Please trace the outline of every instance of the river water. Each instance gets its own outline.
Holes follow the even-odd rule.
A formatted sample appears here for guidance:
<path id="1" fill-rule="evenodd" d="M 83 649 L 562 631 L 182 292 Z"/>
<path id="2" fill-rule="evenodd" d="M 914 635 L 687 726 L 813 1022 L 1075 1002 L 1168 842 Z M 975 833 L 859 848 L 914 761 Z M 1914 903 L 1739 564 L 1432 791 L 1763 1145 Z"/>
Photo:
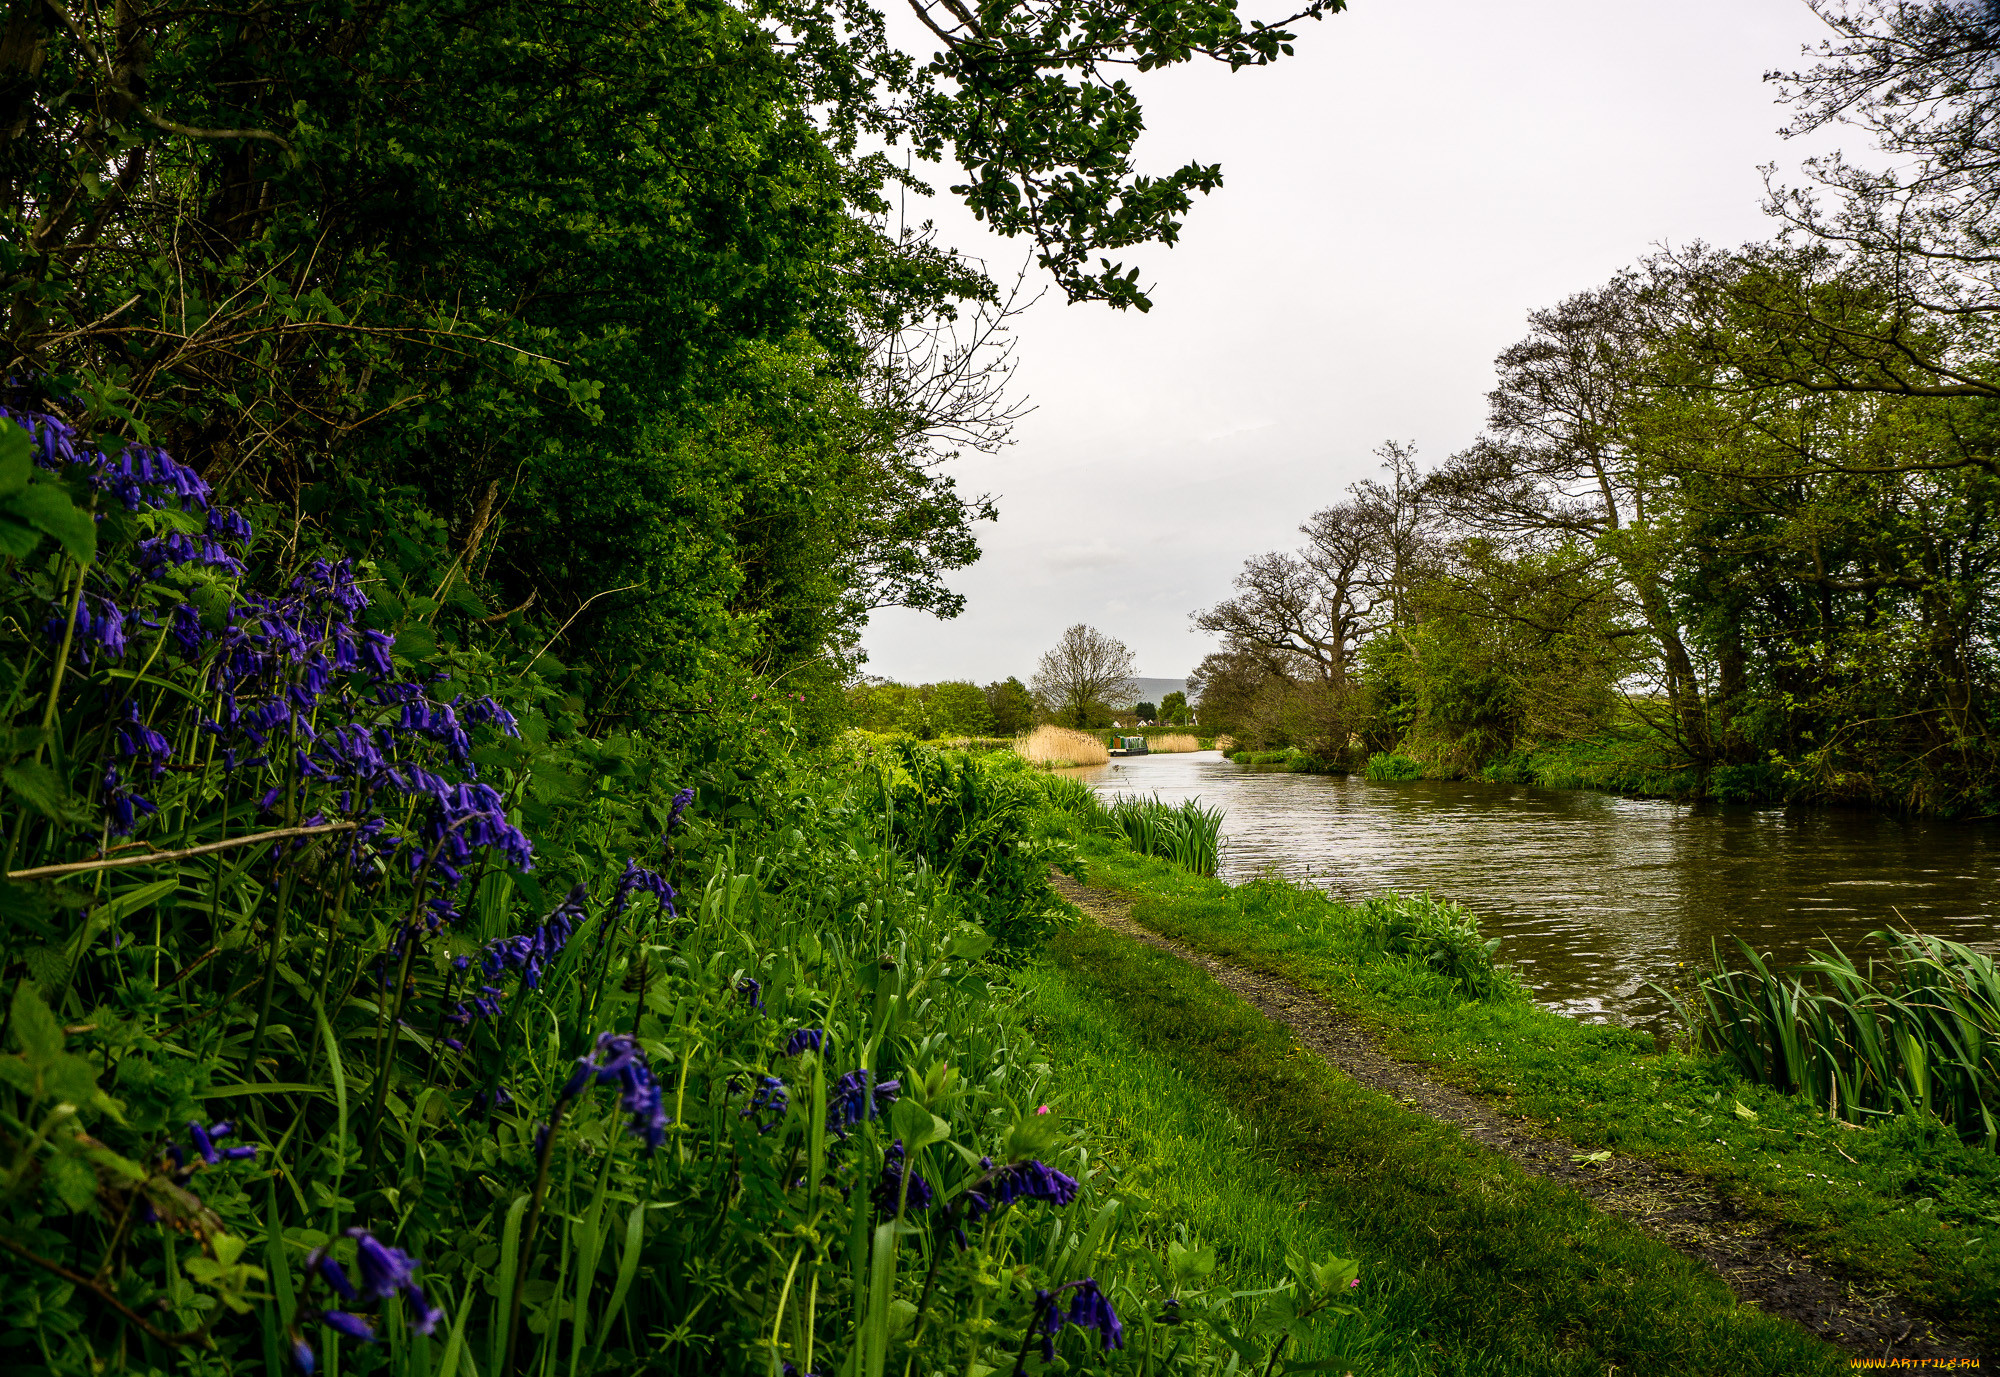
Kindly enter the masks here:
<path id="1" fill-rule="evenodd" d="M 1673 981 L 1678 963 L 1706 965 L 1713 940 L 1740 965 L 1730 933 L 1787 962 L 1830 939 L 1858 959 L 1878 950 L 1866 934 L 1892 924 L 2000 950 L 2000 830 L 1989 824 L 1919 822 L 1871 812 L 1674 804 L 1584 792 L 1462 782 L 1381 782 L 1246 768 L 1205 752 L 1128 758 L 1070 772 L 1104 791 L 1153 794 L 1173 803 L 1192 796 L 1224 810 L 1221 877 L 1235 882 L 1269 870 L 1351 899 L 1388 891 L 1428 891 L 1472 909 L 1541 1002 L 1584 1019 L 1651 1025 L 1666 1011 L 1647 981 Z"/>

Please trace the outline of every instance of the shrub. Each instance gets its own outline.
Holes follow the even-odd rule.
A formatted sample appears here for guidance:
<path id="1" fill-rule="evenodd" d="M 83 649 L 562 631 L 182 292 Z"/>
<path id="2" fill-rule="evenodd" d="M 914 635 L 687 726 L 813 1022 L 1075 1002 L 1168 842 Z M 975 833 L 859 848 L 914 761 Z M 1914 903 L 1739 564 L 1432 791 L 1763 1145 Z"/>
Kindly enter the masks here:
<path id="1" fill-rule="evenodd" d="M 1375 781 L 1405 781 L 1423 778 L 1423 767 L 1420 762 L 1402 755 L 1378 753 L 1370 756 L 1365 769 L 1365 778 Z"/>

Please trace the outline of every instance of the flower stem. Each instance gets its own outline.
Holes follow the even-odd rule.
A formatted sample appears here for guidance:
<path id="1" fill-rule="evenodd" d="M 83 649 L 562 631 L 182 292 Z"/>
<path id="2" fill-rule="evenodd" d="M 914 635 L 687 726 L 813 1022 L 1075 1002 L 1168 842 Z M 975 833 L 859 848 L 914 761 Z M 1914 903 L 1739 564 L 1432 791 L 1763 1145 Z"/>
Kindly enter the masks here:
<path id="1" fill-rule="evenodd" d="M 548 1182 L 550 1163 L 561 1120 L 568 1106 L 567 1099 L 559 1099 L 552 1112 L 538 1159 L 537 1175 L 520 1246 L 520 1259 L 506 1313 L 504 1354 L 497 1377 L 511 1377 L 515 1360 L 523 1294 L 534 1260 L 534 1247 Z"/>

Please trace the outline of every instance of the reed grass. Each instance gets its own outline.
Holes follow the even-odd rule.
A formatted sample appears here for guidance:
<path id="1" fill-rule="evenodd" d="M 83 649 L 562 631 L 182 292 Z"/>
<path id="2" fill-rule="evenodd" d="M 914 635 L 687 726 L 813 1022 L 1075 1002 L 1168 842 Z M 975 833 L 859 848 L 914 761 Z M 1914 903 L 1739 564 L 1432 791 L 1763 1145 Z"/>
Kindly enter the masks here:
<path id="1" fill-rule="evenodd" d="M 1148 749 L 1155 753 L 1179 753 L 1194 752 L 1201 749 L 1198 738 L 1191 734 L 1179 732 L 1147 737 Z"/>
<path id="2" fill-rule="evenodd" d="M 1044 724 L 1016 740 L 1014 749 L 1031 763 L 1047 766 L 1082 766 L 1108 763 L 1110 756 L 1105 742 L 1090 733 Z"/>
<path id="3" fill-rule="evenodd" d="M 1203 878 L 1215 875 L 1219 865 L 1219 844 L 1222 809 L 1202 807 L 1198 799 L 1188 799 L 1177 805 L 1166 804 L 1157 797 L 1126 795 L 1113 798 L 1104 808 L 1112 824 L 1123 833 L 1132 848 L 1142 854 L 1159 857 Z"/>
<path id="4" fill-rule="evenodd" d="M 2000 1150 L 2000 974 L 1993 957 L 1938 937 L 1886 930 L 1869 935 L 1889 948 L 1886 958 L 1858 964 L 1836 945 L 1792 969 L 1774 970 L 1752 948 L 1736 939 L 1749 964 L 1748 970 L 1728 970 L 1717 953 L 1715 970 L 1698 981 L 1692 997 L 1679 1007 L 1700 1045 L 1727 1056 L 1749 1079 L 1804 1096 L 1855 1123 L 1906 1112 L 1935 1116 L 1968 1143 Z"/>

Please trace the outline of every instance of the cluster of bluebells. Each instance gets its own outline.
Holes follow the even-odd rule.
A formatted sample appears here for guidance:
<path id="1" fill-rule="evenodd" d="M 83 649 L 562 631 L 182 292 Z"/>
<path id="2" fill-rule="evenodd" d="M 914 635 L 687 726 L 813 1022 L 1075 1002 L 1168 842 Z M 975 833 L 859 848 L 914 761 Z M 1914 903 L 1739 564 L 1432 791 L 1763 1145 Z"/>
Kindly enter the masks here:
<path id="1" fill-rule="evenodd" d="M 847 1130 L 867 1119 L 873 1119 L 897 1099 L 901 1088 L 899 1080 L 892 1079 L 874 1082 L 867 1067 L 862 1067 L 847 1073 L 838 1080 L 829 1096 L 828 1107 L 828 1127 L 843 1140 L 847 1137 Z"/>
<path id="2" fill-rule="evenodd" d="M 628 1131 L 645 1139 L 649 1153 L 663 1144 L 671 1119 L 664 1109 L 664 1094 L 634 1038 L 605 1031 L 599 1035 L 593 1056 L 581 1057 L 559 1097 L 562 1101 L 576 1097 L 593 1084 L 619 1086 L 621 1107 L 630 1115 Z"/>
<path id="3" fill-rule="evenodd" d="M 1088 1278 L 1051 1290 L 1038 1290 L 1035 1315 L 1029 1333 L 1039 1337 L 1042 1356 L 1046 1363 L 1053 1363 L 1055 1339 L 1064 1323 L 1097 1332 L 1104 1349 L 1124 1348 L 1123 1327 L 1110 1302 L 1094 1278 Z M 1061 1307 L 1059 1294 L 1063 1290 L 1073 1291 L 1067 1313 Z M 1025 1367 L 1017 1363 L 1014 1377 L 1023 1377 Z"/>
<path id="4" fill-rule="evenodd" d="M 872 1196 L 876 1209 L 885 1216 L 897 1214 L 899 1210 L 916 1211 L 930 1208 L 935 1198 L 934 1189 L 924 1177 L 913 1169 L 907 1169 L 907 1189 L 904 1183 L 906 1168 L 904 1147 L 900 1139 L 895 1141 L 885 1155 L 882 1175 Z"/>
<path id="5" fill-rule="evenodd" d="M 1073 1178 L 1035 1158 L 995 1169 L 990 1158 L 981 1159 L 986 1175 L 966 1193 L 962 1201 L 966 1218 L 972 1222 L 1018 1201 L 1033 1201 L 1064 1207 L 1073 1202 L 1079 1192 L 1079 1183 Z"/>
<path id="6" fill-rule="evenodd" d="M 380 1242 L 364 1228 L 346 1229 L 345 1236 L 355 1239 L 360 1285 L 356 1285 L 326 1247 L 315 1249 L 306 1260 L 307 1281 L 326 1284 L 345 1307 L 401 1296 L 409 1306 L 412 1332 L 419 1337 L 430 1335 L 443 1318 L 442 1311 L 430 1305 L 416 1279 L 416 1261 L 403 1251 Z M 308 1323 L 315 1320 L 342 1334 L 368 1343 L 377 1339 L 373 1323 L 348 1307 L 302 1311 L 300 1319 Z M 296 1328 L 291 1335 L 293 1360 L 303 1373 L 312 1374 L 318 1365 L 314 1348 Z"/>
<path id="7" fill-rule="evenodd" d="M 789 1091 L 781 1079 L 769 1076 L 759 1078 L 748 1104 L 740 1113 L 739 1117 L 752 1119 L 760 1135 L 768 1133 L 782 1122 L 789 1106 Z"/>
<path id="8" fill-rule="evenodd" d="M 478 781 L 466 726 L 488 724 L 517 735 L 512 714 L 491 699 L 440 701 L 428 683 L 397 682 L 390 635 L 359 624 L 368 602 L 350 561 L 315 560 L 279 591 L 240 590 L 219 617 L 205 620 L 194 601 L 180 596 L 181 573 L 241 577 L 253 531 L 239 512 L 216 506 L 207 481 L 157 448 L 133 444 L 112 451 L 90 445 L 62 417 L 0 405 L 0 416 L 28 430 L 38 464 L 55 472 L 82 470 L 91 485 L 131 512 L 156 514 L 155 533 L 138 542 L 131 575 L 118 584 L 100 562 L 74 608 L 54 607 L 44 629 L 54 645 L 67 637 L 81 665 L 126 657 L 142 632 L 155 632 L 184 662 L 204 665 L 214 711 L 199 725 L 226 771 L 273 769 L 338 802 L 339 811 L 362 825 L 346 839 L 353 862 L 367 879 L 378 878 L 397 862 L 432 886 L 454 889 L 477 850 L 493 849 L 519 869 L 532 866 L 531 844 L 507 819 L 502 797 Z M 142 786 L 161 775 L 175 754 L 170 742 L 144 727 L 128 699 L 126 721 L 115 725 L 123 761 L 108 763 L 101 781 L 108 829 L 121 837 L 158 811 Z M 414 802 L 419 816 L 413 837 L 391 835 L 384 817 L 407 812 Z M 301 797 L 290 815 L 310 826 L 327 820 Z M 163 622 L 135 610 L 169 599 Z M 266 811 L 278 808 L 281 792 L 266 795 Z"/>

